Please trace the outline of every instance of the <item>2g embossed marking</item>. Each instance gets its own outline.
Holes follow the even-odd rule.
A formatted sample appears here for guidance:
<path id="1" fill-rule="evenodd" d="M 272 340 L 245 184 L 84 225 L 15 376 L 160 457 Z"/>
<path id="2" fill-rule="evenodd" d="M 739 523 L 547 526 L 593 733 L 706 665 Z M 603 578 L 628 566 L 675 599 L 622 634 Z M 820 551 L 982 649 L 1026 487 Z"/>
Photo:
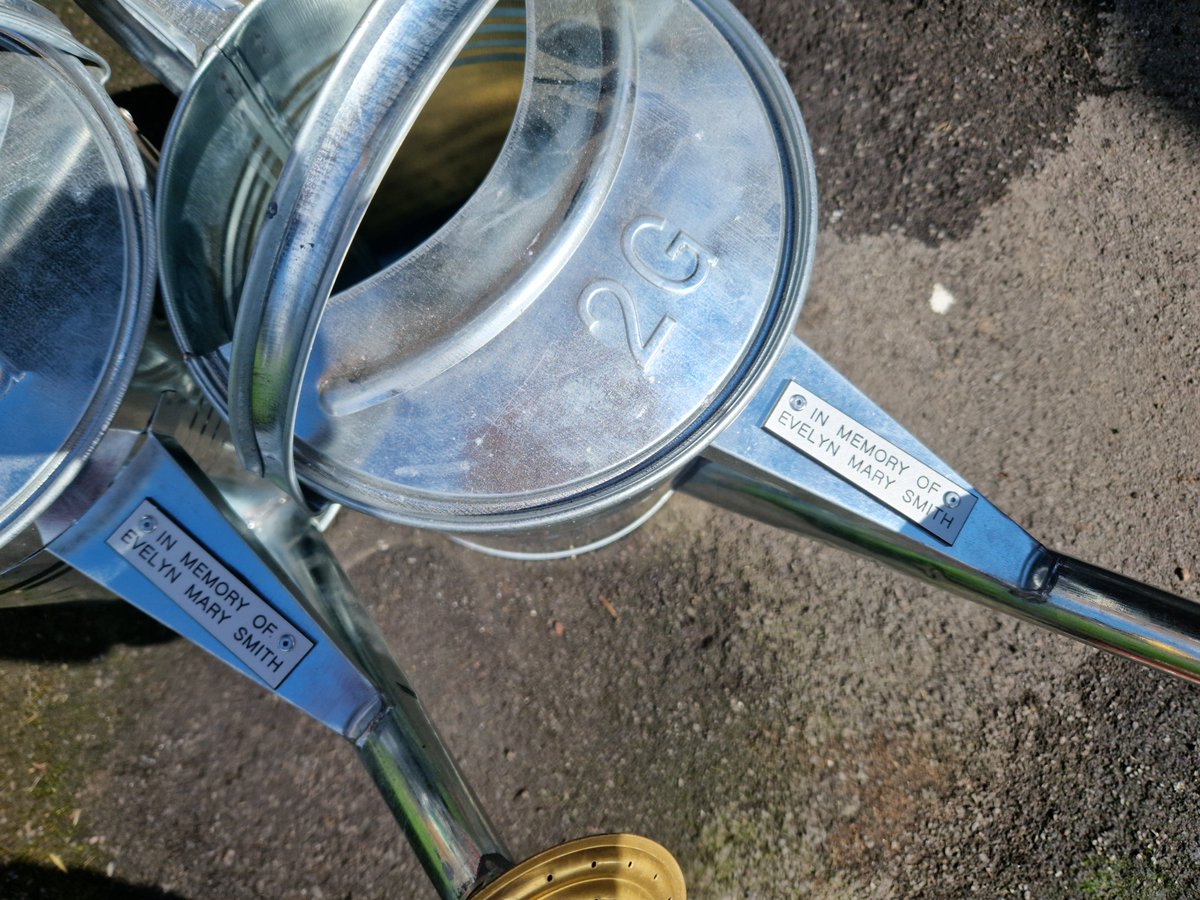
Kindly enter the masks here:
<path id="1" fill-rule="evenodd" d="M 622 248 L 625 258 L 643 280 L 665 292 L 674 300 L 699 289 L 718 260 L 683 231 L 672 226 L 664 219 L 656 216 L 645 216 L 635 220 L 623 231 Z M 599 337 L 599 328 L 605 316 L 615 312 L 619 314 L 627 348 L 638 368 L 645 372 L 661 352 L 677 324 L 676 319 L 668 314 L 661 316 L 643 340 L 644 324 L 633 294 L 618 281 L 606 278 L 591 282 L 580 295 L 578 304 L 579 314 L 591 333 Z M 654 248 L 650 256 L 644 251 L 648 248 Z M 664 244 L 662 235 L 670 235 Z"/>

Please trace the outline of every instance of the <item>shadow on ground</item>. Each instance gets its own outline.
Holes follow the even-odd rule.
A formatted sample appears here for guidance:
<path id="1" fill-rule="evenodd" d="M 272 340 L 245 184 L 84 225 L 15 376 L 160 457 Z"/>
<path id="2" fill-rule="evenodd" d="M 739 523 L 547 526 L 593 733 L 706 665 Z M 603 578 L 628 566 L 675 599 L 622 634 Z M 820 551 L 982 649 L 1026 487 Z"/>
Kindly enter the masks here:
<path id="1" fill-rule="evenodd" d="M 1117 90 L 1134 86 L 1165 102 L 1192 128 L 1200 127 L 1200 55 L 1196 52 L 1200 33 L 1200 5 L 1172 0 L 1122 0 L 1103 2 L 1079 0 L 1075 5 L 1080 9 L 1113 17 L 1115 27 L 1110 30 L 1127 44 L 1116 48 L 1130 54 L 1127 71 L 1118 73 L 1112 88 Z M 1133 79 L 1136 83 L 1131 85 L 1120 82 L 1123 75 Z"/>
<path id="2" fill-rule="evenodd" d="M 101 657 L 116 645 L 140 646 L 163 643 L 177 638 L 175 634 L 130 605 L 116 600 L 74 602 L 34 607 L 0 610 L 0 658 L 39 663 L 56 662 L 83 662 Z"/>
<path id="3" fill-rule="evenodd" d="M 846 237 L 900 231 L 931 246 L 968 236 L 982 211 L 1005 194 L 1012 179 L 1035 172 L 1046 157 L 1062 150 L 1082 100 L 1105 89 L 1096 63 L 1103 51 L 1106 5 L 1075 0 L 1004 0 L 983 4 L 964 4 L 959 0 L 902 0 L 886 3 L 858 0 L 831 3 L 814 0 L 734 0 L 782 61 L 808 126 L 816 158 L 822 225 Z"/>
<path id="4" fill-rule="evenodd" d="M 137 885 L 87 870 L 73 870 L 65 873 L 55 868 L 23 862 L 0 865 L 0 894 L 8 900 L 185 900 L 184 896 L 157 888 Z"/>
<path id="5" fill-rule="evenodd" d="M 975 5 L 967 15 L 960 0 L 900 0 L 890 3 L 850 0 L 834 4 L 804 0 L 734 0 L 780 59 L 800 102 L 816 155 L 823 226 L 847 237 L 898 230 L 931 246 L 970 235 L 982 211 L 1004 195 L 1013 179 L 1036 172 L 1050 155 L 1062 151 L 1081 102 L 1089 96 L 1134 89 L 1163 101 L 1191 127 L 1200 126 L 1200 4 L 1163 0 L 1007 0 Z"/>

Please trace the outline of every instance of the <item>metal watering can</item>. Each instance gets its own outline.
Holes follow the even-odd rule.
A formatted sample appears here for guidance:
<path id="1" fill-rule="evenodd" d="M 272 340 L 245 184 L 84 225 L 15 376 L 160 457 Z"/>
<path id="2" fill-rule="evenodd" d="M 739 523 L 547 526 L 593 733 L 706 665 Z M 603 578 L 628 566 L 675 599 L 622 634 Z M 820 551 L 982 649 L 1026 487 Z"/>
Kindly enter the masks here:
<path id="1" fill-rule="evenodd" d="M 325 10 L 308 23 L 260 0 L 223 27 L 189 37 L 187 53 L 162 53 L 162 28 L 142 30 L 129 46 L 156 47 L 154 59 L 199 60 L 165 149 L 158 202 L 165 294 L 177 337 L 204 392 L 228 415 L 241 458 L 301 498 L 319 494 L 391 520 L 437 528 L 496 553 L 546 557 L 596 547 L 636 526 L 677 487 L 779 525 L 820 536 L 1083 640 L 1193 679 L 1198 672 L 1192 603 L 1045 550 L 791 335 L 807 278 L 815 229 L 812 161 L 793 98 L 764 49 L 737 14 L 720 3 L 536 3 L 525 9 L 528 51 L 510 133 L 494 166 L 458 214 L 413 247 L 350 245 L 385 169 L 444 70 L 471 57 L 471 37 L 517 14 L 485 3 L 376 3 L 330 38 Z M 133 22 L 190 20 L 140 9 Z"/>
<path id="2" fill-rule="evenodd" d="M 201 399 L 179 362 L 146 338 L 155 286 L 155 259 L 144 167 L 130 127 L 79 59 L 92 60 L 52 16 L 24 2 L 0 7 L 0 210 L 4 234 L 0 286 L 0 486 L 0 608 L 97 595 L 95 583 L 135 605 L 349 739 L 399 819 L 441 896 L 510 896 L 577 869 L 599 888 L 654 881 L 654 896 L 685 896 L 680 872 L 668 854 L 652 842 L 630 835 L 591 837 L 557 849 L 494 882 L 513 866 L 509 854 L 455 766 L 404 676 L 386 649 L 307 512 L 265 481 L 239 468 L 224 425 Z"/>
<path id="3" fill-rule="evenodd" d="M 764 47 L 737 13 L 722 3 L 542 2 L 526 7 L 530 54 L 510 134 L 486 179 L 450 221 L 413 249 L 329 297 L 375 189 L 430 91 L 495 4 L 390 2 L 370 6 L 298 127 L 268 134 L 290 139 L 288 156 L 271 165 L 263 131 L 245 157 L 226 143 L 224 125 L 285 121 L 274 94 L 293 96 L 282 84 L 248 98 L 228 85 L 249 80 L 250 47 L 267 45 L 277 25 L 270 0 L 259 0 L 226 31 L 185 92 L 163 155 L 158 203 L 164 286 L 171 317 L 197 379 L 228 417 L 242 460 L 300 496 L 305 489 L 388 520 L 443 530 L 503 553 L 553 556 L 604 543 L 639 519 L 646 498 L 677 487 L 777 524 L 821 535 L 1054 628 L 1190 678 L 1199 674 L 1190 603 L 1047 551 L 791 335 L 812 262 L 815 199 L 812 159 L 794 98 Z"/>

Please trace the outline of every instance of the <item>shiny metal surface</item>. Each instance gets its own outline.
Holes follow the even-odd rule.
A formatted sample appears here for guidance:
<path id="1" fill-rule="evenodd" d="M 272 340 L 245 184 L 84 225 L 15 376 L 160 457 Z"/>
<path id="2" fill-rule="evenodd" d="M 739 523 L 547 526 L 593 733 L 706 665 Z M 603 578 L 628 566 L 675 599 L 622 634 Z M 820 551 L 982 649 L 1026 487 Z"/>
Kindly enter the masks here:
<path id="1" fill-rule="evenodd" d="M 485 534 L 449 534 L 452 541 L 490 555 L 512 559 L 543 561 L 566 558 L 598 550 L 628 535 L 648 521 L 669 502 L 674 493 L 672 482 L 660 482 L 647 488 L 643 494 L 630 496 L 617 506 L 588 516 L 582 520 L 548 524 L 511 533 Z"/>
<path id="2" fill-rule="evenodd" d="M 762 428 L 783 384 L 794 379 L 926 464 L 970 488 L 970 482 L 956 473 L 795 337 L 762 389 L 742 415 L 705 451 L 705 459 L 762 485 L 764 498 L 771 489 L 793 495 L 809 509 L 808 517 L 819 531 L 831 531 L 882 556 L 892 554 L 912 562 L 919 574 L 980 593 L 1032 595 L 1038 589 L 1038 561 L 1043 549 L 1024 530 L 980 496 L 957 541 L 950 546 Z M 681 483 L 682 490 L 700 492 L 695 483 L 705 483 L 702 468 L 698 478 Z M 712 500 L 720 498 L 704 491 Z"/>
<path id="3" fill-rule="evenodd" d="M 327 11 L 308 3 L 255 3 L 219 41 L 182 99 L 168 134 L 159 173 L 156 199 L 162 260 L 161 276 L 169 318 L 185 352 L 203 361 L 212 350 L 231 340 L 246 263 L 276 180 L 304 113 L 365 6 L 365 2 L 341 4 Z M 204 364 L 192 365 L 197 379 L 217 408 L 224 409 L 227 360 L 220 359 L 215 372 Z"/>
<path id="4" fill-rule="evenodd" d="M 557 521 L 581 522 L 670 476 L 736 406 L 797 313 L 811 235 L 806 205 L 812 198 L 806 144 L 781 124 L 789 121 L 770 94 L 771 81 L 747 70 L 738 45 L 697 4 L 597 4 L 534 6 L 529 80 L 507 149 L 538 148 L 536 169 L 520 152 L 500 156 L 492 178 L 442 234 L 466 230 L 462 238 L 430 243 L 444 274 L 414 282 L 412 289 L 342 298 L 329 310 L 307 376 L 297 433 L 304 470 L 321 490 L 387 518 L 463 532 L 526 531 Z M 481 309 L 472 320 L 448 317 L 443 329 L 463 336 L 402 355 L 388 349 L 398 330 L 380 329 L 380 341 L 363 348 L 361 319 L 389 321 L 411 295 L 441 299 L 450 280 Z M 481 280 L 462 272 L 455 249 L 489 248 Z M 711 183 L 724 176 L 738 190 L 713 193 Z M 589 179 L 571 164 L 582 157 L 592 171 Z M 595 109 L 593 124 L 575 121 Z M 571 91 L 553 90 L 565 79 Z"/>
<path id="5" fill-rule="evenodd" d="M 243 473 L 239 484 L 225 483 L 225 492 L 246 509 L 260 512 L 244 521 L 228 506 L 221 492 L 202 474 L 172 435 L 195 442 L 194 405 L 167 402 L 145 434 L 111 430 L 104 440 L 119 445 L 112 457 L 124 460 L 115 474 L 104 464 L 85 466 L 74 489 L 45 516 L 75 523 L 49 545 L 49 551 L 251 679 L 262 682 L 262 676 L 147 576 L 114 552 L 107 540 L 142 502 L 150 499 L 177 527 L 196 538 L 314 645 L 273 692 L 355 744 L 442 898 L 460 898 L 508 865 L 509 855 L 453 763 L 420 704 L 307 515 L 264 482 Z M 223 453 L 232 455 L 223 427 L 206 439 L 223 443 Z M 164 554 L 148 537 L 143 553 Z M 168 571 L 155 555 L 157 570 Z M 282 642 L 273 653 L 288 652 Z"/>
<path id="6" fill-rule="evenodd" d="M 299 399 L 296 432 L 299 475 L 321 494 L 387 518 L 464 533 L 536 531 L 556 522 L 582 524 L 669 479 L 747 399 L 792 326 L 811 260 L 813 184 L 807 145 L 790 90 L 745 22 L 725 4 L 560 2 L 531 6 L 525 89 L 507 142 L 490 174 L 461 212 L 416 250 L 336 298 L 325 312 Z M 290 252 L 295 274 L 279 268 L 276 299 L 289 301 L 297 318 L 311 324 L 327 289 L 329 258 L 316 267 L 327 276 L 309 283 L 297 275 L 316 247 L 336 258 L 346 224 L 321 206 L 278 204 L 271 228 L 293 244 L 263 239 L 255 265 L 268 269 Z M 164 234 L 165 282 L 181 338 L 197 358 L 198 375 L 219 402 L 228 378 L 212 321 L 214 277 L 190 277 L 172 258 L 195 259 L 194 240 Z M 216 168 L 191 167 L 188 155 L 219 116 L 195 114 L 187 100 L 165 156 L 161 221 L 190 215 L 189 190 L 203 207 Z M 287 440 L 282 422 L 305 352 L 303 344 L 278 361 L 259 352 L 257 376 L 236 378 L 243 405 L 271 421 L 277 447 Z M 275 276 L 244 291 L 247 302 L 264 302 Z M 201 72 L 192 96 L 209 98 L 214 74 Z M 351 155 L 345 135 L 326 144 L 329 153 Z M 360 210 L 365 199 L 349 188 L 346 205 Z M 739 186 L 734 193 L 710 189 L 723 178 Z M 298 226 L 325 229 L 299 240 Z M 240 335 L 258 336 L 249 318 Z M 222 234 L 246 233 L 227 223 Z"/>
<path id="7" fill-rule="evenodd" d="M 1200 605 L 1065 557 L 1048 550 L 971 488 L 976 503 L 953 545 L 944 542 L 762 428 L 784 383 L 798 382 L 947 477 L 967 483 L 797 339 L 793 341 L 761 391 L 744 413 L 709 447 L 702 462 L 681 488 L 702 498 L 772 524 L 809 534 L 874 558 L 935 584 L 1086 642 L 1200 682 Z"/>
<path id="8" fill-rule="evenodd" d="M 24 540 L 23 551 L 17 551 L 13 542 L 5 547 L 17 561 L 0 574 L 0 610 L 13 608 L 54 604 L 64 602 L 103 599 L 111 599 L 110 594 L 85 576 L 75 571 L 44 549 L 36 528 L 31 528 L 18 537 L 18 541 Z"/>
<path id="9" fill-rule="evenodd" d="M 147 184 L 130 132 L 93 77 L 78 60 L 50 46 L 0 31 L 0 204 L 0 417 L 7 425 L 0 432 L 0 572 L 19 562 L 30 541 L 18 546 L 15 539 L 72 481 L 115 413 L 134 370 L 149 315 L 154 288 L 154 255 L 149 233 Z"/>
<path id="10" fill-rule="evenodd" d="M 215 406 L 225 409 L 230 344 L 248 262 L 280 171 L 313 98 L 366 7 L 365 0 L 325 5 L 260 0 L 225 34 L 182 99 L 167 139 L 159 180 L 158 201 L 165 299 L 178 339 L 191 358 L 193 373 Z M 411 231 L 411 219 L 449 205 L 451 213 L 470 189 L 486 171 L 506 133 L 521 85 L 524 33 L 519 6 L 502 3 L 450 73 L 409 139 L 417 156 L 406 152 L 396 160 L 345 267 L 347 273 L 376 271 L 379 257 L 398 253 L 391 243 Z"/>
<path id="11" fill-rule="evenodd" d="M 458 532 L 464 542 L 501 555 L 542 558 L 601 545 L 639 522 L 643 504 L 729 420 L 738 403 L 715 404 L 747 364 L 767 368 L 781 320 L 790 326 L 808 271 L 813 199 L 811 165 L 798 115 L 788 101 L 772 105 L 770 76 L 749 78 L 730 23 L 702 4 L 581 4 L 545 2 L 528 9 L 529 61 L 511 136 L 487 179 L 460 212 L 426 242 L 323 306 L 368 198 L 413 116 L 412 105 L 388 116 L 389 92 L 357 84 L 376 83 L 371 54 L 419 61 L 424 50 L 384 36 L 396 12 L 376 7 L 384 22 L 364 28 L 293 147 L 248 273 L 236 327 L 231 417 L 244 457 L 296 492 L 292 441 L 303 475 L 321 492 L 379 516 Z M 1055 629 L 1184 674 L 1200 672 L 1189 603 L 1170 604 L 1150 589 L 1092 578 L 1079 590 L 1060 560 L 977 494 L 963 530 L 937 534 L 762 428 L 783 383 L 794 379 L 960 487 L 967 484 L 797 341 L 744 410 L 703 453 L 683 487 L 740 511 L 833 540 Z M 733 159 L 743 168 L 719 197 L 691 185 Z M 353 151 L 365 149 L 374 164 L 355 169 Z M 781 284 L 789 312 L 777 320 Z"/>
<path id="12" fill-rule="evenodd" d="M 110 72 L 107 62 L 92 50 L 78 41 L 54 14 L 30 0 L 4 0 L 0 5 L 0 30 L 21 36 L 39 45 L 51 47 L 76 58 L 95 69 L 102 84 L 108 80 Z M 3 130 L 0 126 L 0 138 Z"/>
<path id="13" fill-rule="evenodd" d="M 153 300 L 154 267 L 145 177 L 127 125 L 79 62 L 55 49 L 0 33 L 0 414 L 0 606 L 78 596 L 84 574 L 95 583 L 90 596 L 118 595 L 351 741 L 416 849 L 440 896 L 457 900 L 510 865 L 506 851 L 308 515 L 274 488 L 239 468 L 225 426 L 197 403 L 179 362 L 149 343 L 134 378 Z"/>
<path id="14" fill-rule="evenodd" d="M 318 334 L 325 299 L 386 161 L 439 72 L 482 15 L 480 3 L 438 8 L 437 15 L 401 28 L 411 2 L 374 6 L 319 97 L 312 82 L 295 91 L 296 66 L 255 68 L 236 52 L 257 34 L 249 17 L 203 75 L 229 103 L 224 119 L 193 98 L 180 119 L 214 132 L 247 124 L 253 162 L 232 206 L 215 206 L 220 260 L 240 259 L 244 269 L 215 282 L 183 269 L 179 284 L 197 293 L 174 312 L 189 339 L 235 332 L 234 368 L 220 372 L 227 346 L 210 342 L 213 382 L 229 377 L 241 449 L 297 492 L 290 468 L 294 398 L 305 474 L 325 492 L 399 520 L 517 540 L 581 524 L 594 526 L 635 498 L 651 507 L 688 463 L 684 488 L 754 516 L 831 540 L 1041 624 L 1200 681 L 1200 644 L 1196 605 L 1052 553 L 978 495 L 963 530 L 943 540 L 763 429 L 785 382 L 796 380 L 937 472 L 969 485 L 798 341 L 784 342 L 800 302 L 811 256 L 813 181 L 802 129 L 779 80 L 732 14 L 710 4 L 537 4 L 529 13 L 530 61 L 513 131 L 495 169 L 467 208 L 427 242 L 335 299 Z M 279 692 L 354 742 L 444 896 L 460 896 L 508 865 L 506 853 L 302 513 L 294 532 L 285 527 L 260 547 L 166 438 L 112 429 L 70 494 L 39 518 L 54 551 L 128 596 L 253 678 L 241 661 L 114 561 L 103 540 L 146 496 L 158 497 L 318 640 L 319 655 L 302 663 Z M 395 108 L 357 80 L 391 59 L 428 80 L 397 79 L 414 94 Z M 742 192 L 715 196 L 703 190 L 731 157 L 740 161 L 729 182 Z M 462 260 L 506 241 L 519 252 L 490 254 L 478 272 L 462 271 Z M 227 180 L 240 148 L 217 149 L 212 174 Z M 23 370 L 5 355 L 3 385 L 20 385 Z M 341 51 L 335 39 L 327 53 L 303 71 L 314 76 Z M 181 191 L 208 190 L 185 171 Z M 223 289 L 244 279 L 240 298 Z M 301 384 L 311 342 L 314 362 Z"/>
<path id="15" fill-rule="evenodd" d="M 554 900 L 558 898 L 612 897 L 621 900 L 686 900 L 687 894 L 683 874 L 670 852 L 655 842 L 633 834 L 607 834 L 577 839 L 542 852 L 518 865 L 491 884 L 472 895 L 472 900 Z"/>
<path id="16" fill-rule="evenodd" d="M 301 497 L 292 459 L 296 395 L 322 311 L 351 240 L 390 161 L 439 81 L 494 3 L 483 0 L 375 0 L 353 32 L 295 140 L 268 209 L 250 265 L 237 318 L 230 370 L 230 423 L 243 463 Z"/>
<path id="17" fill-rule="evenodd" d="M 79 0 L 79 5 L 133 55 L 163 84 L 178 94 L 182 92 L 207 51 L 243 8 L 241 0 L 102 0 Z"/>
<path id="18" fill-rule="evenodd" d="M 808 260 L 769 246 L 762 271 L 688 218 L 686 177 L 670 189 L 646 174 L 646 159 L 677 161 L 681 142 L 706 144 L 706 130 L 691 131 L 687 93 L 654 67 L 688 72 L 690 86 L 702 75 L 668 52 L 669 39 L 688 35 L 688 48 L 710 74 L 721 67 L 695 48 L 721 45 L 710 33 L 689 35 L 681 4 L 642 4 L 636 10 L 549 4 L 529 10 L 531 58 L 512 134 L 492 173 L 468 206 L 430 241 L 332 303 L 318 336 L 324 298 L 384 164 L 327 179 L 350 155 L 343 145 L 373 148 L 372 158 L 390 157 L 413 115 L 409 105 L 393 120 L 377 110 L 361 133 L 336 122 L 343 106 L 369 110 L 382 99 L 354 86 L 374 53 L 419 60 L 422 50 L 385 36 L 397 11 L 378 6 L 379 22 L 367 25 L 296 145 L 250 269 L 244 303 L 255 315 L 239 316 L 234 427 L 251 462 L 264 439 L 271 447 L 267 467 L 291 488 L 291 405 L 298 400 L 299 453 L 308 477 L 324 492 L 386 517 L 468 533 L 511 533 L 518 543 L 489 548 L 520 555 L 520 535 L 589 523 L 673 470 L 653 463 L 671 453 L 672 428 L 702 429 L 707 422 L 688 386 L 711 398 L 746 354 L 763 369 L 772 357 L 756 343 L 760 331 L 735 329 L 720 303 L 747 296 L 719 279 L 736 268 L 738 289 L 754 286 L 760 315 L 764 283 L 791 273 L 797 306 Z M 765 386 L 694 468 L 690 489 L 746 512 L 829 537 L 1060 630 L 1179 672 L 1193 672 L 1188 604 L 1169 605 L 1155 592 L 1098 577 L 1084 579 L 980 497 L 963 531 L 945 541 L 763 430 L 763 421 L 782 380 L 802 378 L 835 406 L 963 486 L 963 481 L 797 342 Z M 546 110 L 543 84 L 592 85 L 590 133 L 583 141 L 566 125 L 564 146 L 584 147 L 583 165 L 563 181 L 581 201 L 561 218 L 526 216 L 563 243 L 540 262 L 537 253 L 495 255 L 503 264 L 479 283 L 453 269 L 467 299 L 424 315 L 425 329 L 405 327 L 413 303 L 443 301 L 436 278 L 420 277 L 421 250 L 463 235 L 462 251 L 492 246 L 475 227 L 491 228 L 527 170 L 510 151 L 533 130 L 529 110 Z M 632 271 L 642 290 L 691 299 L 683 326 L 672 311 L 642 333 L 642 297 L 609 273 Z M 721 339 L 673 365 L 664 341 L 678 329 L 690 337 L 703 330 L 706 316 L 722 325 Z M 750 234 L 788 236 L 796 224 L 760 195 L 741 197 L 741 208 L 761 215 Z M 678 219 L 621 206 L 631 171 L 656 202 L 686 204 Z M 806 146 L 794 107 L 782 104 L 790 139 L 769 145 L 781 157 Z M 640 143 L 647 96 L 669 99 L 657 109 L 656 156 Z M 747 117 L 720 116 L 712 104 L 735 94 L 727 81 L 703 93 L 712 127 Z M 574 341 L 581 334 L 605 344 L 604 308 L 621 314 L 608 355 Z M 764 179 L 761 165 L 731 183 L 765 185 L 765 195 L 788 196 L 789 181 Z M 593 78 L 546 79 L 553 66 L 591 61 Z M 810 159 L 800 154 L 802 200 L 792 211 L 811 211 Z M 686 464 L 704 444 L 683 441 L 672 465 Z M 599 179 L 601 205 L 589 208 L 587 179 Z M 597 235 L 607 235 L 622 257 L 595 251 Z M 558 43 L 544 39 L 568 22 L 569 37 Z M 301 392 L 308 344 L 318 343 Z M 299 347 L 287 341 L 304 322 Z M 574 292 L 574 318 L 562 314 Z"/>

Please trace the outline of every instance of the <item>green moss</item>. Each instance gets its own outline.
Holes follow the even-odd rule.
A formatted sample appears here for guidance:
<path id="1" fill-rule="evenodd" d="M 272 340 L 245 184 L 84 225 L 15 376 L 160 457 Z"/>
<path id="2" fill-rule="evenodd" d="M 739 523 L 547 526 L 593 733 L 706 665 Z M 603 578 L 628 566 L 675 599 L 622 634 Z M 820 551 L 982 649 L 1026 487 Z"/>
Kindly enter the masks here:
<path id="1" fill-rule="evenodd" d="M 112 736 L 116 709 L 114 688 L 98 690 L 95 684 L 113 680 L 113 660 L 78 664 L 0 662 L 5 671 L 0 681 L 0 707 L 3 711 L 5 739 L 0 746 L 0 852 L 0 867 L 23 862 L 55 867 L 103 869 L 109 859 L 101 842 L 90 832 L 84 793 L 90 775 L 99 769 Z"/>
<path id="2" fill-rule="evenodd" d="M 1093 858 L 1085 862 L 1082 875 L 1078 882 L 1080 896 L 1105 900 L 1163 900 L 1184 896 L 1177 887 L 1157 866 L 1154 861 L 1140 854 L 1128 858 L 1113 857 Z"/>
<path id="3" fill-rule="evenodd" d="M 718 890 L 730 890 L 736 886 L 742 862 L 738 854 L 738 849 L 758 844 L 758 829 L 751 821 L 730 815 L 712 818 L 702 827 L 699 839 L 699 856 L 707 863 L 701 877 L 704 883 Z"/>

